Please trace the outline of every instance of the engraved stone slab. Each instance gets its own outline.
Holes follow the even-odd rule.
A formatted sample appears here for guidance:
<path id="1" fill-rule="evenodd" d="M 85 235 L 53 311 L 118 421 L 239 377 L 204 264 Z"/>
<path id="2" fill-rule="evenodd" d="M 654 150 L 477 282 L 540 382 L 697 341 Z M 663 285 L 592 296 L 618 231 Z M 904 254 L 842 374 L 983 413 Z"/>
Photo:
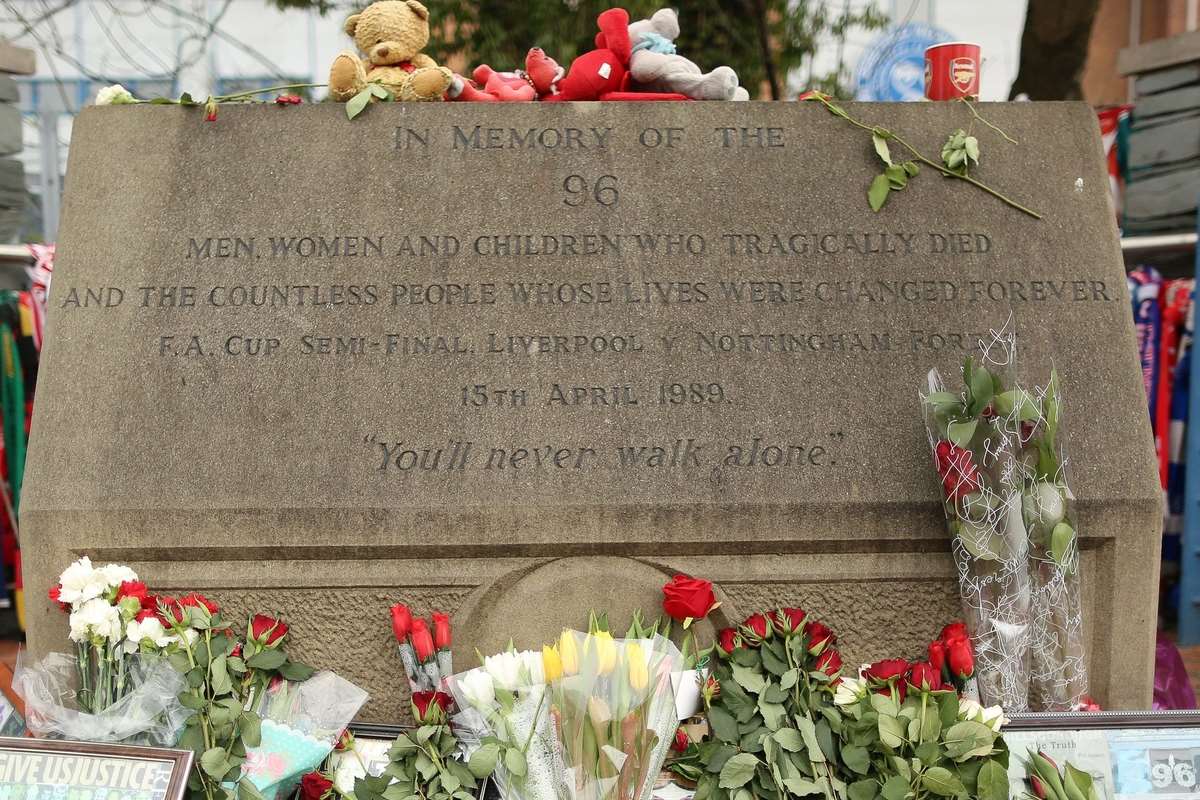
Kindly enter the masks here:
<path id="1" fill-rule="evenodd" d="M 583 625 L 590 605 L 656 610 L 659 584 L 676 569 L 715 579 L 725 602 L 714 623 L 725 624 L 764 604 L 807 604 L 840 628 L 849 664 L 891 653 L 913 656 L 957 609 L 956 583 L 916 393 L 928 368 L 954 369 L 983 333 L 1014 320 L 1028 380 L 1044 380 L 1053 361 L 1063 375 L 1076 494 L 1080 497 L 1089 633 L 1097 697 L 1115 708 L 1148 704 L 1161 510 L 1128 302 L 1095 119 L 1084 104 L 1013 104 L 984 111 L 1022 143 L 1018 148 L 984 133 L 980 177 L 1044 213 L 1038 222 L 967 186 L 924 172 L 875 215 L 864 192 L 879 167 L 868 136 L 809 104 L 690 104 L 379 105 L 350 124 L 339 106 L 223 108 L 212 125 L 186 110 L 152 107 L 87 109 L 77 120 L 23 509 L 32 648 L 61 647 L 66 626 L 40 591 L 77 554 L 130 562 L 156 588 L 206 591 L 234 610 L 281 610 L 292 620 L 299 654 L 345 674 L 373 692 L 367 718 L 396 718 L 405 704 L 385 607 L 398 599 L 454 612 L 460 667 L 472 666 L 474 648 L 537 644 L 564 624 Z M 898 131 L 935 158 L 947 133 L 971 121 L 958 104 L 860 105 L 854 113 Z"/>

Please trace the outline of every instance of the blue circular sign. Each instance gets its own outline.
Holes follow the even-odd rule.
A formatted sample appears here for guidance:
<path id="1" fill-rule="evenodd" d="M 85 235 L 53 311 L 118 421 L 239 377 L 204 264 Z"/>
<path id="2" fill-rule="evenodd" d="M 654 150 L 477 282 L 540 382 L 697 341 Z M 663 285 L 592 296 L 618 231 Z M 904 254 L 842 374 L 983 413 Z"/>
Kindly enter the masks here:
<path id="1" fill-rule="evenodd" d="M 953 39 L 950 34 L 934 26 L 922 23 L 908 23 L 880 36 L 866 49 L 858 62 L 854 78 L 855 100 L 872 101 L 917 101 L 924 96 L 924 51 L 929 46 Z"/>

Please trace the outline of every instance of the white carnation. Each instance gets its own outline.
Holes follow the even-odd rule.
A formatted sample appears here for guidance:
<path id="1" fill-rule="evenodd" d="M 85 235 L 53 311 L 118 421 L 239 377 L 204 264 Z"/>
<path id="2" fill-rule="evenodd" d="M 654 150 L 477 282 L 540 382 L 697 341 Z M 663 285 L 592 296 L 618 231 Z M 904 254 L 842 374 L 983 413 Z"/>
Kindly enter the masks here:
<path id="1" fill-rule="evenodd" d="M 122 565 L 114 564 L 108 564 L 100 570 L 108 584 L 109 588 L 115 588 L 120 586 L 124 582 L 130 582 L 139 580 L 137 574 L 130 568 Z"/>
<path id="2" fill-rule="evenodd" d="M 60 576 L 59 581 L 61 585 L 60 601 L 77 608 L 88 601 L 101 595 L 107 590 L 107 580 L 103 572 L 94 568 L 88 557 L 84 556 L 69 566 Z"/>
<path id="3" fill-rule="evenodd" d="M 113 642 L 119 641 L 123 634 L 120 614 L 117 608 L 101 598 L 96 598 L 87 601 L 70 615 L 70 638 L 77 642 L 99 639 L 106 639 Z"/>
<path id="4" fill-rule="evenodd" d="M 138 652 L 143 643 L 156 648 L 165 648 L 174 641 L 174 637 L 166 632 L 160 620 L 156 617 L 149 617 L 141 622 L 134 620 L 129 623 L 126 630 L 126 636 L 123 646 L 126 653 Z"/>
<path id="5" fill-rule="evenodd" d="M 135 102 L 134 96 L 120 84 L 115 84 L 104 88 L 99 91 L 94 104 L 99 106 L 110 105 L 130 104 Z"/>

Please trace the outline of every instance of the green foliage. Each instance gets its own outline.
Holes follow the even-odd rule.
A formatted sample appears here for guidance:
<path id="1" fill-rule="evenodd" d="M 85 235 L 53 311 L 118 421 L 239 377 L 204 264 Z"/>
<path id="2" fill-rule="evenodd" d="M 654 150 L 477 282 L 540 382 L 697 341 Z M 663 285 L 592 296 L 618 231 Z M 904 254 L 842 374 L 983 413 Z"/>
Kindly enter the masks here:
<path id="1" fill-rule="evenodd" d="M 844 3 L 833 0 L 808 0 L 798 3 L 782 0 L 697 0 L 681 5 L 679 51 L 706 70 L 725 64 L 733 67 L 754 99 L 785 99 L 789 74 L 799 69 L 804 85 L 836 93 L 847 88 L 849 73 L 843 63 L 827 74 L 814 73 L 812 65 L 818 42 L 840 49 L 848 37 L 887 26 L 887 18 L 873 3 L 860 10 L 849 10 Z M 580 0 L 569 4 L 556 0 L 528 0 L 519 4 L 502 0 L 432 0 L 428 3 L 432 19 L 431 41 L 426 51 L 441 63 L 464 64 L 466 71 L 483 62 L 501 70 L 522 67 L 528 49 L 539 46 L 566 68 L 578 54 L 594 48 L 597 15 L 616 4 L 628 10 L 632 20 L 642 19 L 668 4 L 658 0 L 629 0 L 620 4 L 607 0 Z M 279 7 L 346 13 L 346 7 L 327 0 L 273 0 Z M 355 8 L 369 4 L 359 0 Z"/>
<path id="2" fill-rule="evenodd" d="M 486 777 L 495 765 L 497 750 L 485 744 L 475 755 L 486 751 L 491 754 L 490 764 L 478 764 L 474 757 L 470 766 L 457 759 L 458 743 L 448 724 L 426 724 L 397 738 L 389 752 L 390 763 L 378 777 L 362 777 L 355 781 L 354 800 L 403 800 L 414 797 L 430 800 L 475 800 L 479 778 Z"/>

